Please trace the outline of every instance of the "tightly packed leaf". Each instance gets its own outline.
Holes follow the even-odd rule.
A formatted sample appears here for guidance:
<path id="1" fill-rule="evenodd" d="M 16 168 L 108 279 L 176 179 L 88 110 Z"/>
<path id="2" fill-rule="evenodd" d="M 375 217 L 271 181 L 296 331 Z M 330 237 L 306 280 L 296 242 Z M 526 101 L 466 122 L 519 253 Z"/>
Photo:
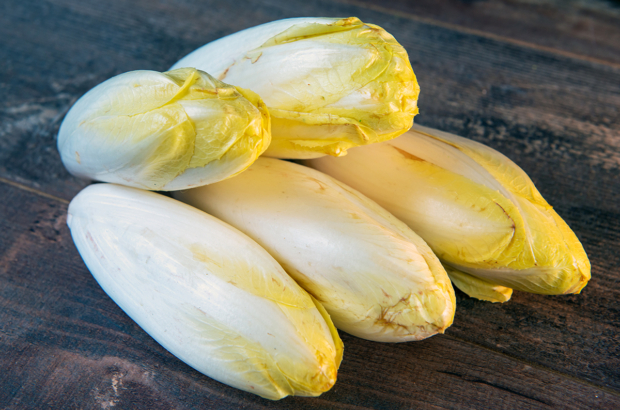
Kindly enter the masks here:
<path id="1" fill-rule="evenodd" d="M 388 33 L 378 26 L 364 23 L 354 17 L 345 19 L 325 18 L 301 18 L 281 20 L 254 27 L 228 36 L 208 44 L 180 60 L 173 68 L 192 67 L 207 71 L 219 79 L 251 90 L 259 94 L 268 107 L 272 120 L 272 142 L 267 151 L 266 156 L 285 158 L 312 158 L 326 155 L 343 156 L 349 148 L 391 139 L 409 129 L 416 114 L 419 88 L 405 49 Z"/>
<path id="2" fill-rule="evenodd" d="M 271 399 L 279 399 L 289 395 L 316 396 L 331 388 L 335 381 L 342 354 L 342 343 L 329 317 L 322 307 L 294 282 L 268 253 L 248 237 L 230 226 L 196 209 L 169 198 L 151 192 L 110 184 L 90 185 L 74 198 L 69 207 L 67 220 L 74 242 L 90 271 L 108 295 L 134 320 L 161 345 L 184 362 L 206 375 L 234 387 Z"/>
<path id="3" fill-rule="evenodd" d="M 121 184 L 149 190 L 174 190 L 203 185 L 230 177 L 246 169 L 266 148 L 270 143 L 269 115 L 260 98 L 253 92 L 222 83 L 206 73 L 193 69 L 179 69 L 163 73 L 152 71 L 135 71 L 122 74 L 104 82 L 87 93 L 72 107 L 62 124 L 58 137 L 58 148 L 65 167 L 73 174 L 79 177 Z"/>
<path id="4" fill-rule="evenodd" d="M 407 224 L 428 243 L 442 261 L 461 273 L 454 283 L 469 294 L 487 300 L 505 301 L 510 294 L 507 288 L 542 294 L 558 294 L 579 293 L 590 278 L 590 264 L 582 245 L 569 227 L 543 198 L 523 170 L 503 155 L 485 145 L 447 133 L 416 125 L 407 133 L 399 138 L 369 147 L 356 148 L 343 158 L 322 158 L 309 161 L 310 165 L 353 187 L 373 199 Z M 467 281 L 468 274 L 476 279 Z"/>
<path id="5" fill-rule="evenodd" d="M 455 310 L 454 292 L 449 279 L 440 262 L 423 240 L 404 224 L 365 196 L 322 173 L 300 165 L 274 159 L 260 158 L 245 172 L 234 178 L 207 186 L 175 193 L 176 197 L 209 213 L 236 227 L 262 245 L 300 285 L 321 302 L 338 328 L 359 337 L 376 341 L 395 342 L 418 340 L 443 332 L 452 323 Z"/>

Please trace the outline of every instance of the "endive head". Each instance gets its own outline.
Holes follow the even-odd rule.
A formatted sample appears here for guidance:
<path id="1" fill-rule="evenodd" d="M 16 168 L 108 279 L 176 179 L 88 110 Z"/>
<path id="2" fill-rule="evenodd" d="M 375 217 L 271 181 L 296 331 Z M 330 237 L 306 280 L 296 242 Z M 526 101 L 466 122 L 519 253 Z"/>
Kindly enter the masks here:
<path id="1" fill-rule="evenodd" d="M 454 291 L 444 268 L 425 242 L 403 223 L 367 197 L 322 173 L 294 163 L 268 158 L 259 158 L 246 172 L 234 178 L 199 188 L 175 193 L 176 197 L 217 217 L 241 230 L 265 248 L 301 286 L 321 302 L 338 328 L 356 336 L 374 341 L 397 342 L 420 340 L 445 331 L 452 323 L 455 310 Z"/>
<path id="2" fill-rule="evenodd" d="M 164 196 L 142 190 L 110 184 L 96 184 L 88 187 L 73 199 L 69 207 L 67 222 L 76 246 L 90 271 L 105 291 L 129 316 L 158 342 L 178 358 L 199 371 L 228 385 L 271 399 L 279 399 L 288 395 L 317 396 L 333 386 L 342 356 L 342 343 L 329 317 L 318 303 L 294 282 L 265 250 L 245 235 L 228 225 L 196 209 Z"/>
<path id="3" fill-rule="evenodd" d="M 349 148 L 394 138 L 409 129 L 418 110 L 417 103 L 419 88 L 405 49 L 388 33 L 380 27 L 362 22 L 353 17 L 344 19 L 330 18 L 305 18 L 281 20 L 251 28 L 208 44 L 179 61 L 174 67 L 192 66 L 209 72 L 220 79 L 252 90 L 260 95 L 267 105 L 272 118 L 272 142 L 265 155 L 282 158 L 312 158 L 325 155 L 342 156 Z"/>
<path id="4" fill-rule="evenodd" d="M 582 246 L 574 233 L 543 198 L 523 170 L 497 151 L 478 143 L 447 133 L 416 125 L 402 137 L 371 147 L 358 148 L 341 160 L 331 161 L 327 158 L 310 161 L 313 166 L 349 184 L 374 199 L 406 223 L 427 242 L 443 262 L 461 271 L 482 279 L 487 283 L 530 292 L 545 294 L 579 293 L 590 278 L 590 264 Z"/>
<path id="5" fill-rule="evenodd" d="M 204 72 L 191 68 L 182 68 L 163 73 L 152 71 L 135 71 L 122 74 L 106 81 L 88 92 L 72 107 L 62 124 L 58 136 L 58 147 L 63 163 L 70 172 L 76 176 L 151 190 L 177 190 L 216 182 L 232 176 L 244 170 L 266 149 L 270 141 L 270 121 L 268 112 L 262 101 L 255 93 L 223 83 Z"/>

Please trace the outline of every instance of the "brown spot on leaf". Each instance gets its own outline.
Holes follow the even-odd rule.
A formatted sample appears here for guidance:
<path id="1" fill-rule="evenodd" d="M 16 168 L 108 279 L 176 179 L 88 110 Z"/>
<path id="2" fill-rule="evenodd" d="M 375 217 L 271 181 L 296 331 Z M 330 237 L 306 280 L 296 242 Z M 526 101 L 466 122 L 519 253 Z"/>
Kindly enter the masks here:
<path id="1" fill-rule="evenodd" d="M 319 189 L 320 191 L 324 191 L 326 188 L 326 184 L 321 181 L 317 179 L 312 177 L 308 177 L 308 179 L 318 184 L 319 185 Z"/>
<path id="2" fill-rule="evenodd" d="M 392 147 L 396 150 L 404 157 L 411 160 L 425 162 L 425 160 L 418 157 L 412 154 L 397 147 L 393 146 Z"/>
<path id="3" fill-rule="evenodd" d="M 227 75 L 227 74 L 232 66 L 232 65 L 228 67 L 218 78 L 218 80 L 222 81 L 223 80 L 224 80 Z"/>
<path id="4" fill-rule="evenodd" d="M 514 221 L 511 217 L 509 213 L 505 211 L 505 210 L 501 205 L 494 201 L 494 202 L 506 215 L 511 221 L 512 222 L 512 226 L 513 232 L 516 228 L 516 225 Z"/>

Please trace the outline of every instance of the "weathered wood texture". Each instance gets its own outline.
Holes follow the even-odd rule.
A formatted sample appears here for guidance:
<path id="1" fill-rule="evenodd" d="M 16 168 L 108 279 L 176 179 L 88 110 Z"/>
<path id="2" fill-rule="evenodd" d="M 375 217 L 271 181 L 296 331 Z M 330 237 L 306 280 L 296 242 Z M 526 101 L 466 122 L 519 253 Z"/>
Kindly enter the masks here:
<path id="1" fill-rule="evenodd" d="M 560 53 L 575 54 L 586 58 L 620 64 L 620 3 L 612 0 L 427 0 L 394 0 L 387 2 L 379 2 L 372 0 L 342 0 L 347 3 L 361 5 L 419 20 L 426 20 L 452 29 L 476 32 L 484 36 L 492 37 L 501 36 L 508 42 L 519 43 L 524 42 L 544 48 L 551 48 Z"/>
<path id="2" fill-rule="evenodd" d="M 448 336 L 438 336 L 418 343 L 380 344 L 344 335 L 346 354 L 336 386 L 319 398 L 291 398 L 274 403 L 223 385 L 196 372 L 173 357 L 137 326 L 101 289 L 85 267 L 72 242 L 66 223 L 66 204 L 0 183 L 4 199 L 0 204 L 0 212 L 7 217 L 0 221 L 0 246 L 5 250 L 0 261 L 0 367 L 0 409 L 43 408 L 80 409 L 84 408 L 171 409 L 267 408 L 298 409 L 357 409 L 466 408 L 474 406 L 482 408 L 613 408 L 620 403 L 620 397 L 591 385 L 537 367 Z"/>
<path id="3" fill-rule="evenodd" d="M 389 29 L 406 47 L 422 88 L 419 122 L 481 141 L 508 155 L 527 171 L 544 195 L 581 238 L 593 264 L 593 279 L 580 295 L 553 297 L 516 293 L 509 303 L 498 305 L 472 300 L 459 292 L 456 320 L 445 337 L 401 345 L 376 344 L 345 336 L 346 356 L 337 386 L 318 400 L 288 399 L 275 407 L 371 408 L 462 407 L 620 407 L 620 253 L 620 69 L 587 58 L 609 59 L 618 42 L 597 42 L 582 59 L 413 19 L 407 12 L 466 26 L 466 17 L 475 23 L 477 29 L 533 42 L 512 32 L 496 32 L 493 23 L 498 8 L 483 0 L 435 15 L 429 1 L 378 3 L 383 11 L 345 2 L 283 0 L 222 2 L 212 1 L 85 1 L 53 0 L 34 2 L 7 0 L 0 5 L 0 177 L 61 199 L 56 200 L 1 184 L 0 219 L 3 231 L 0 241 L 0 360 L 8 371 L 0 375 L 0 407 L 19 408 L 87 408 L 108 403 L 124 408 L 266 407 L 266 402 L 218 384 L 179 363 L 136 327 L 98 287 L 78 257 L 64 223 L 65 204 L 87 183 L 71 177 L 61 165 L 54 143 L 58 127 L 70 105 L 87 90 L 115 74 L 134 69 L 164 70 L 199 45 L 241 29 L 279 18 L 314 15 L 356 16 Z M 529 3 L 521 12 L 557 21 L 552 35 L 573 44 L 580 33 L 561 24 L 565 15 L 590 18 L 610 30 L 615 14 L 583 13 L 583 3 L 565 2 L 556 16 L 538 16 L 540 7 L 557 7 L 559 1 L 548 1 L 539 6 Z M 530 24 L 524 14 L 507 13 L 499 26 Z M 509 8 L 524 2 L 497 2 Z M 430 11 L 403 9 L 425 5 Z M 561 49 L 581 54 L 579 48 Z"/>

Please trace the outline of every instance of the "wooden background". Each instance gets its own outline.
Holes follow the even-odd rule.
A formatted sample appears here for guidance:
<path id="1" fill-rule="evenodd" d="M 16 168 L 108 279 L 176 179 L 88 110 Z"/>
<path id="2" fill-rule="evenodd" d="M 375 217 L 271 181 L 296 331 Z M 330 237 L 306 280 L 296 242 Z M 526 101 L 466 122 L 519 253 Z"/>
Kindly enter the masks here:
<path id="1" fill-rule="evenodd" d="M 0 383 L 0 409 L 216 409 L 239 408 L 321 409 L 514 408 L 620 409 L 620 3 L 611 1 L 544 0 L 459 1 L 455 0 L 387 1 L 363 0 L 234 0 L 104 1 L 84 0 L 0 1 Z M 344 335 L 345 356 L 336 386 L 318 399 L 289 398 L 273 403 L 206 378 L 170 355 L 136 325 L 103 292 L 83 264 L 71 240 L 65 218 L 68 202 L 86 183 L 70 176 L 63 168 L 54 144 L 58 127 L 71 104 L 92 87 L 118 73 L 136 69 L 164 70 L 198 46 L 239 30 L 276 19 L 298 16 L 355 16 L 388 29 L 407 49 L 422 89 L 418 122 L 484 142 L 512 158 L 531 176 L 542 193 L 580 237 L 592 262 L 592 280 L 580 295 L 548 297 L 516 292 L 508 304 L 492 304 L 474 300 L 457 291 L 458 306 L 454 324 L 445 334 L 410 344 L 379 344 Z"/>

